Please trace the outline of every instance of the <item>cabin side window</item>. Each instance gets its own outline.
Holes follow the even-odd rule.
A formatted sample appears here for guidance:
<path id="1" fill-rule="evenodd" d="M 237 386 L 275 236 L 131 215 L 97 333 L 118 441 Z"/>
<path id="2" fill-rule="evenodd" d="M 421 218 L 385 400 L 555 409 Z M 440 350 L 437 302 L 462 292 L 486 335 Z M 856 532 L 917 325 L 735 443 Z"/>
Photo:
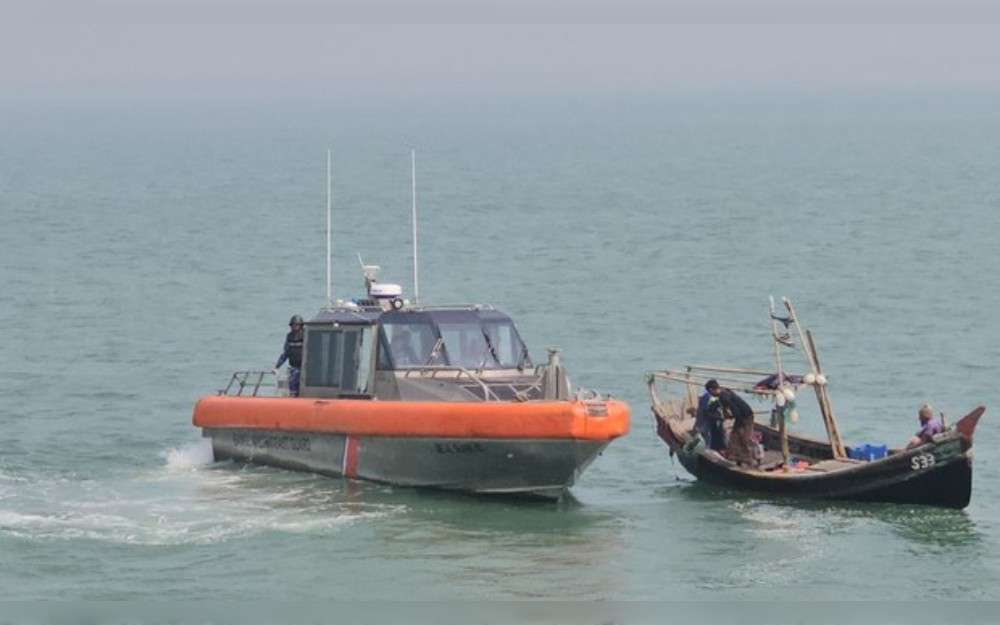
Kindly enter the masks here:
<path id="1" fill-rule="evenodd" d="M 334 396 L 344 394 L 367 394 L 369 389 L 373 343 L 373 330 L 371 326 L 342 326 L 307 328 L 304 376 L 304 386 L 317 395 L 326 396 Z"/>

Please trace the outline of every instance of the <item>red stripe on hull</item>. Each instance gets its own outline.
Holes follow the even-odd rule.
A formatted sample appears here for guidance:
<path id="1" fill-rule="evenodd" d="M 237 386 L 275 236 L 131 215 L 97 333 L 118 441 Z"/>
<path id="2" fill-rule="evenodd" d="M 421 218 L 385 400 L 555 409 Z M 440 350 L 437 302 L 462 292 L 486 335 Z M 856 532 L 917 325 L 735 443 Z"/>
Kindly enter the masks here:
<path id="1" fill-rule="evenodd" d="M 353 436 L 348 435 L 345 439 L 344 462 L 343 473 L 345 477 L 356 479 L 360 453 L 360 439 Z"/>

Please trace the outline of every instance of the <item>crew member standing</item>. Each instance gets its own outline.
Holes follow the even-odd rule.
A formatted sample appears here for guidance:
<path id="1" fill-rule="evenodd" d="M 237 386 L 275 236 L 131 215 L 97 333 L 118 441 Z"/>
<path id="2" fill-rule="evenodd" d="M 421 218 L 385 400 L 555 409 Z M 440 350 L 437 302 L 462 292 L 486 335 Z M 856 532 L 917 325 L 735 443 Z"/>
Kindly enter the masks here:
<path id="1" fill-rule="evenodd" d="M 287 334 L 282 352 L 275 366 L 275 372 L 287 361 L 289 366 L 288 373 L 288 388 L 291 396 L 298 396 L 300 383 L 300 371 L 302 358 L 304 333 L 303 328 L 303 318 L 297 314 L 292 316 L 289 322 L 290 330 Z"/>
<path id="2" fill-rule="evenodd" d="M 726 449 L 726 438 L 723 423 L 724 417 L 719 399 L 723 389 L 716 380 L 712 379 L 705 384 L 706 392 L 700 397 L 696 415 L 695 428 L 699 433 L 708 448 L 717 451 L 722 451 Z"/>

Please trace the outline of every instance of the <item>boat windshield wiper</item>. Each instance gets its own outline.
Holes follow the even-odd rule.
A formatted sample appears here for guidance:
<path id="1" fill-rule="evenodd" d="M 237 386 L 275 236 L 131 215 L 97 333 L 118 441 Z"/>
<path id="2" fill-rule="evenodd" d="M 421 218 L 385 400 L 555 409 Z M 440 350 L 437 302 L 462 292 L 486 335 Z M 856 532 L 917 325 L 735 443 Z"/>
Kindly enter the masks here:
<path id="1" fill-rule="evenodd" d="M 517 366 L 519 370 L 523 371 L 526 365 L 529 366 L 533 365 L 530 358 L 527 347 L 522 341 L 521 348 Z"/>
<path id="2" fill-rule="evenodd" d="M 488 355 L 491 356 L 498 366 L 502 366 L 495 348 L 492 341 L 487 333 L 483 330 L 482 334 L 485 340 L 485 348 L 483 351 L 483 355 L 478 368 L 482 370 L 485 366 Z"/>
<path id="3" fill-rule="evenodd" d="M 433 347 L 425 363 L 424 362 L 424 366 L 428 366 L 436 359 L 440 356 L 442 351 L 444 347 L 444 341 L 442 338 L 438 338 Z"/>

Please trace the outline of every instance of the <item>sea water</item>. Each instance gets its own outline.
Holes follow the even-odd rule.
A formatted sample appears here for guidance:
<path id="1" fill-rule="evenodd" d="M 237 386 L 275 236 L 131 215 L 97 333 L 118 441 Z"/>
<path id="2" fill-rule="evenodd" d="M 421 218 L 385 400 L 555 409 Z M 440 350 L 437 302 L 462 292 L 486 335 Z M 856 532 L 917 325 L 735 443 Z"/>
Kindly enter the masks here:
<path id="1" fill-rule="evenodd" d="M 997 397 L 1000 201 L 1000 98 L 991 93 L 799 94 L 708 93 L 681 97 L 522 97 L 485 101 L 324 103 L 69 102 L 6 106 L 0 137 L 0 588 L 3 598 L 136 599 L 350 598 L 355 599 L 821 599 L 998 598 L 1000 551 Z M 219 462 L 189 420 L 195 400 L 222 387 L 233 369 L 270 368 L 280 350 L 289 315 L 315 313 L 325 295 L 325 150 L 334 149 L 334 287 L 337 297 L 358 296 L 363 286 L 356 254 L 410 291 L 410 148 L 417 149 L 422 299 L 430 303 L 489 302 L 512 315 L 538 363 L 549 346 L 560 346 L 574 382 L 630 401 L 633 431 L 610 445 L 560 505 L 493 501 Z M 928 400 L 954 420 L 981 403 L 989 407 L 977 434 L 972 504 L 964 511 L 872 504 L 791 502 L 731 492 L 697 484 L 669 455 L 654 431 L 643 373 L 696 362 L 770 367 L 767 295 L 790 295 L 815 337 L 846 443 L 903 444 L 917 428 L 916 410 Z M 819 417 L 803 395 L 798 431 L 822 433 Z"/>

